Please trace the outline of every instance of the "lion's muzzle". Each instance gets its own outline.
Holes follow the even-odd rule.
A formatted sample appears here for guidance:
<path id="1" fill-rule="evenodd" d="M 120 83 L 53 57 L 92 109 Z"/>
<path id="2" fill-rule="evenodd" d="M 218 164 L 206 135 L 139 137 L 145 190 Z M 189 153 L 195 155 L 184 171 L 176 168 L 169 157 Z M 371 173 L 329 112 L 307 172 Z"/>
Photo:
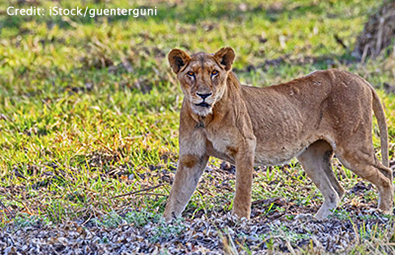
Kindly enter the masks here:
<path id="1" fill-rule="evenodd" d="M 210 108 L 211 106 L 211 105 L 207 103 L 204 101 L 198 104 L 194 104 L 197 106 L 205 107 L 206 108 Z"/>

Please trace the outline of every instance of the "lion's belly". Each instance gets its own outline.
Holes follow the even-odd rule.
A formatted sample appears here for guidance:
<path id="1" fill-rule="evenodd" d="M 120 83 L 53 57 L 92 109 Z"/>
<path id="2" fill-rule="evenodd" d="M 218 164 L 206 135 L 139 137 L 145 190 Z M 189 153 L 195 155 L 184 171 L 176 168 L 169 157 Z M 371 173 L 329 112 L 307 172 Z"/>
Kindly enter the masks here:
<path id="1" fill-rule="evenodd" d="M 268 166 L 279 165 L 284 164 L 288 162 L 293 158 L 301 154 L 308 146 L 308 144 L 305 146 L 289 146 L 285 150 L 281 148 L 273 148 L 270 150 L 266 149 L 262 150 L 256 150 L 255 155 L 254 164 L 257 166 Z M 227 151 L 217 150 L 220 148 L 215 148 L 211 142 L 207 148 L 208 154 L 215 157 L 229 162 L 235 165 L 235 158 L 232 154 Z"/>
<path id="2" fill-rule="evenodd" d="M 318 139 L 313 138 L 311 139 L 307 139 L 303 141 L 298 139 L 293 142 L 282 143 L 278 140 L 274 143 L 263 142 L 258 140 L 256 145 L 254 163 L 257 166 L 264 166 L 279 165 L 284 164 L 288 162 L 293 158 L 299 155 L 313 142 Z M 222 136 L 222 137 L 214 139 L 208 139 L 207 144 L 207 151 L 209 155 L 229 162 L 233 164 L 235 163 L 235 155 L 232 151 L 232 147 L 236 150 L 234 142 L 231 137 Z"/>
<path id="3" fill-rule="evenodd" d="M 293 158 L 298 156 L 302 153 L 307 149 L 309 145 L 320 139 L 325 139 L 326 136 L 321 135 L 318 133 L 307 136 L 295 136 L 294 139 L 286 140 L 277 139 L 264 142 L 258 140 L 257 143 L 255 153 L 255 165 L 269 166 L 272 165 L 279 165 L 284 164 L 288 162 Z"/>
<path id="4" fill-rule="evenodd" d="M 256 150 L 255 155 L 255 165 L 260 166 L 268 166 L 279 165 L 284 164 L 288 162 L 293 158 L 301 154 L 307 147 L 308 146 L 288 146 L 288 148 L 284 149 L 280 148 L 282 149 L 266 150 Z"/>

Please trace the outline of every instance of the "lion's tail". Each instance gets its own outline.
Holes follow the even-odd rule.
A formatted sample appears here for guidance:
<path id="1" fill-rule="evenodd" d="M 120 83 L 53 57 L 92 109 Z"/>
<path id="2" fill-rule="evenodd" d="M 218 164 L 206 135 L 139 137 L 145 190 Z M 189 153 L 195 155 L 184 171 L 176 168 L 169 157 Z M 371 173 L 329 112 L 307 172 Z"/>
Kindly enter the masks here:
<path id="1" fill-rule="evenodd" d="M 382 163 L 387 167 L 389 166 L 389 162 L 388 143 L 388 133 L 386 121 L 383 107 L 377 94 L 372 87 L 373 101 L 373 110 L 376 117 L 379 128 L 380 136 L 381 147 L 382 159 Z"/>

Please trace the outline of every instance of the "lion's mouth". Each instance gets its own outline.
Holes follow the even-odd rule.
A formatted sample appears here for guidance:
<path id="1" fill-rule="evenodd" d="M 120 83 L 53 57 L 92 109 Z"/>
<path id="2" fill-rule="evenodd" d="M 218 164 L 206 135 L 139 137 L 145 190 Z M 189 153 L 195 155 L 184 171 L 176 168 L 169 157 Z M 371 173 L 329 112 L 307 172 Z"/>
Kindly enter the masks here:
<path id="1" fill-rule="evenodd" d="M 197 106 L 205 107 L 206 108 L 210 108 L 211 106 L 211 105 L 205 102 L 202 102 L 198 104 L 194 104 Z"/>

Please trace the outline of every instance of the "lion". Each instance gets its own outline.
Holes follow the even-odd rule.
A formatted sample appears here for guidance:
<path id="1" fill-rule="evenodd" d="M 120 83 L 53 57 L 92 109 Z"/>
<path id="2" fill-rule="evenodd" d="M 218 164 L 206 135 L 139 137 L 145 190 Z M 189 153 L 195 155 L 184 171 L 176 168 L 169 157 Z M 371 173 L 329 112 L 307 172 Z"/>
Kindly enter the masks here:
<path id="1" fill-rule="evenodd" d="M 241 85 L 231 68 L 236 55 L 232 48 L 226 47 L 213 54 L 197 53 L 190 56 L 180 49 L 172 49 L 168 55 L 169 64 L 179 80 L 184 97 L 180 114 L 179 139 L 179 158 L 177 170 L 164 213 L 164 217 L 167 222 L 181 215 L 196 188 L 210 156 L 230 162 L 236 166 L 236 188 L 232 212 L 240 217 L 250 218 L 253 171 L 254 166 L 266 166 L 283 164 L 296 157 L 305 171 L 323 195 L 324 202 L 314 217 L 321 219 L 328 217 L 340 203 L 344 190 L 336 178 L 332 169 L 331 160 L 334 153 L 344 166 L 376 186 L 379 193 L 378 209 L 387 214 L 391 214 L 393 203 L 392 171 L 388 166 L 388 133 L 384 111 L 378 96 L 371 85 L 361 77 L 348 72 L 334 69 L 317 71 L 289 82 L 262 88 Z M 382 163 L 376 158 L 372 139 L 372 109 L 377 119 L 380 135 Z"/>

